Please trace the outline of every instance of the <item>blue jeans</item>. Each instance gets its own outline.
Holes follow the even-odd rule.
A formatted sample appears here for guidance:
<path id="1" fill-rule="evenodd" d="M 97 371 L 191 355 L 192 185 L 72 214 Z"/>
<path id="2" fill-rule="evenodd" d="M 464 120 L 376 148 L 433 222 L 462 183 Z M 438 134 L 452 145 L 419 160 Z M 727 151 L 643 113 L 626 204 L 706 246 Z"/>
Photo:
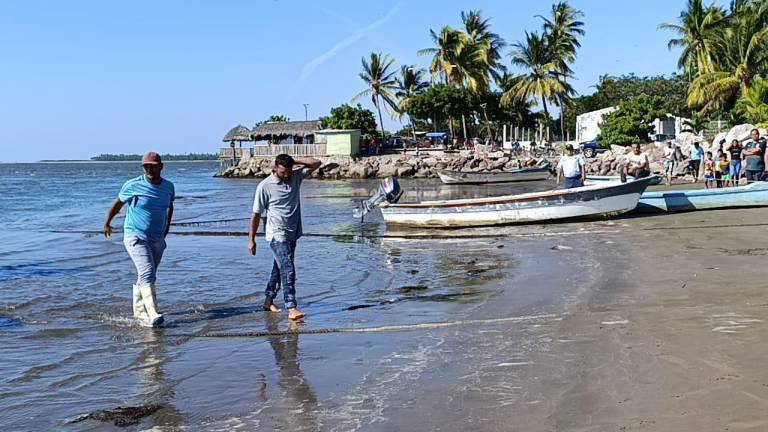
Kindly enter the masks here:
<path id="1" fill-rule="evenodd" d="M 564 186 L 564 188 L 568 189 L 569 188 L 575 188 L 583 186 L 583 183 L 580 176 L 576 177 L 568 178 L 570 177 L 565 177 Z"/>
<path id="2" fill-rule="evenodd" d="M 277 295 L 278 290 L 282 287 L 284 296 L 285 307 L 289 309 L 297 307 L 295 295 L 295 285 L 296 275 L 294 261 L 295 257 L 296 241 L 284 242 L 270 240 L 269 245 L 274 257 L 273 267 L 270 278 L 265 291 L 265 296 L 270 300 L 274 300 Z"/>
<path id="3" fill-rule="evenodd" d="M 730 170 L 732 179 L 737 182 L 741 177 L 741 160 L 732 160 L 731 163 L 731 168 Z"/>
<path id="4" fill-rule="evenodd" d="M 748 181 L 749 182 L 760 181 L 764 181 L 765 175 L 764 171 L 760 170 L 755 171 L 753 170 L 746 170 L 746 177 Z"/>
<path id="5" fill-rule="evenodd" d="M 129 234 L 125 234 L 123 239 L 124 245 L 136 268 L 138 274 L 137 285 L 154 284 L 156 280 L 156 273 L 166 247 L 166 243 L 164 239 L 152 241 L 144 240 L 135 235 Z"/>

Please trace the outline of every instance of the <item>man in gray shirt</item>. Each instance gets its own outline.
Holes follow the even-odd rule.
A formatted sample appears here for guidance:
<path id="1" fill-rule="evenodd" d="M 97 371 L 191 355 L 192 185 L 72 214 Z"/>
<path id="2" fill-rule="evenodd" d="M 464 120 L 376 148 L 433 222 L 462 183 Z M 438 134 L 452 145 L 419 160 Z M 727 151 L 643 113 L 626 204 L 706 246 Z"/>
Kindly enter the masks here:
<path id="1" fill-rule="evenodd" d="M 273 312 L 280 312 L 273 302 L 279 288 L 283 288 L 285 305 L 288 310 L 288 318 L 294 320 L 302 318 L 306 315 L 297 309 L 295 294 L 295 281 L 296 277 L 294 260 L 295 256 L 296 242 L 303 233 L 302 228 L 300 202 L 300 188 L 302 181 L 322 164 L 319 160 L 308 158 L 295 160 L 287 154 L 281 154 L 276 157 L 272 174 L 260 182 L 256 190 L 250 227 L 248 247 L 250 255 L 255 255 L 256 251 L 255 235 L 262 215 L 266 218 L 265 236 L 274 257 L 272 272 L 265 291 L 264 309 Z M 294 169 L 295 164 L 302 167 Z"/>

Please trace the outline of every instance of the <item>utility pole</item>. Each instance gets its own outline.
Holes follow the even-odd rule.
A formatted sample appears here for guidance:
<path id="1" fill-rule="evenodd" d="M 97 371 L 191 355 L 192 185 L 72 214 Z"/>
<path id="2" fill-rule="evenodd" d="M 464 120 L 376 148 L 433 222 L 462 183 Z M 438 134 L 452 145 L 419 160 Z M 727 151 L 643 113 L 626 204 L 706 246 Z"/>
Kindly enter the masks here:
<path id="1" fill-rule="evenodd" d="M 487 135 L 487 139 L 486 144 L 490 144 L 492 140 L 492 133 L 486 110 L 487 104 L 488 103 L 481 103 L 480 105 L 482 108 L 484 113 L 484 117 L 486 122 Z"/>
<path id="2" fill-rule="evenodd" d="M 309 104 L 305 103 L 301 105 L 305 106 L 304 107 L 305 113 L 305 121 L 308 120 L 308 111 L 307 111 Z"/>

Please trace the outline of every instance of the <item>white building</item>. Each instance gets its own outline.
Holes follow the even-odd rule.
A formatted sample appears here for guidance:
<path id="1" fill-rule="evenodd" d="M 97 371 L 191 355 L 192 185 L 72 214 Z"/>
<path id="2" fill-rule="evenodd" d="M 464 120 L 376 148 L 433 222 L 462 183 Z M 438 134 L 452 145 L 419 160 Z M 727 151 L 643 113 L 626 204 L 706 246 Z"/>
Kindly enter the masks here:
<path id="1" fill-rule="evenodd" d="M 579 143 L 594 140 L 600 133 L 600 125 L 603 115 L 616 111 L 618 107 L 610 107 L 582 114 L 576 117 L 576 142 Z"/>
<path id="2" fill-rule="evenodd" d="M 602 117 L 606 114 L 616 111 L 617 107 L 606 108 L 590 112 L 577 116 L 576 121 L 576 143 L 594 140 L 600 133 L 600 125 L 602 122 Z M 653 124 L 655 128 L 655 135 L 675 136 L 680 134 L 684 128 L 684 123 L 687 119 L 680 117 L 676 117 L 669 114 L 663 119 L 656 119 Z"/>

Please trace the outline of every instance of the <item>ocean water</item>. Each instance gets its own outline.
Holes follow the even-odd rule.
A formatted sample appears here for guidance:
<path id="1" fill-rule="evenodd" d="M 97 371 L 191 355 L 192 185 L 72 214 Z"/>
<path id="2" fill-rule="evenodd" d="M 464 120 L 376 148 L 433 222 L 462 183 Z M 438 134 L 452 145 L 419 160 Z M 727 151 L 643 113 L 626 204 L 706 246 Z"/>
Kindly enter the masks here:
<path id="1" fill-rule="evenodd" d="M 139 165 L 127 163 L 53 163 L 49 164 L 0 164 L 0 424 L 3 430 L 95 430 L 118 428 L 174 430 L 389 430 L 387 424 L 409 417 L 392 418 L 391 411 L 431 385 L 439 392 L 442 373 L 457 377 L 467 375 L 459 365 L 471 352 L 473 364 L 499 361 L 485 351 L 462 350 L 470 345 L 459 332 L 461 321 L 482 321 L 503 338 L 493 344 L 511 364 L 525 363 L 525 352 L 537 344 L 526 322 L 557 315 L 578 293 L 552 275 L 545 284 L 537 277 L 553 262 L 566 268 L 576 259 L 552 249 L 561 242 L 578 248 L 583 225 L 554 229 L 550 226 L 389 232 L 377 213 L 362 221 L 352 218 L 352 208 L 375 191 L 378 181 L 306 181 L 301 191 L 305 237 L 299 241 L 297 256 L 299 305 L 310 317 L 302 324 L 260 310 L 263 289 L 271 268 L 271 255 L 260 238 L 256 257 L 248 256 L 246 234 L 256 180 L 215 179 L 216 163 L 167 163 L 163 175 L 175 183 L 177 194 L 174 223 L 158 276 L 157 295 L 168 324 L 157 330 L 140 328 L 131 318 L 131 286 L 135 280 L 134 268 L 124 249 L 119 228 L 110 240 L 99 234 L 107 211 L 124 181 L 141 173 Z M 551 182 L 469 187 L 445 186 L 432 180 L 403 181 L 407 200 L 480 196 L 552 188 Z M 118 423 L 111 417 L 81 419 L 88 413 L 131 406 L 144 411 Z M 580 265 L 588 264 L 590 257 L 580 256 Z M 588 229 L 605 229 L 599 224 L 590 224 Z M 121 228 L 122 215 L 112 227 Z M 561 240 L 548 240 L 553 231 Z"/>

